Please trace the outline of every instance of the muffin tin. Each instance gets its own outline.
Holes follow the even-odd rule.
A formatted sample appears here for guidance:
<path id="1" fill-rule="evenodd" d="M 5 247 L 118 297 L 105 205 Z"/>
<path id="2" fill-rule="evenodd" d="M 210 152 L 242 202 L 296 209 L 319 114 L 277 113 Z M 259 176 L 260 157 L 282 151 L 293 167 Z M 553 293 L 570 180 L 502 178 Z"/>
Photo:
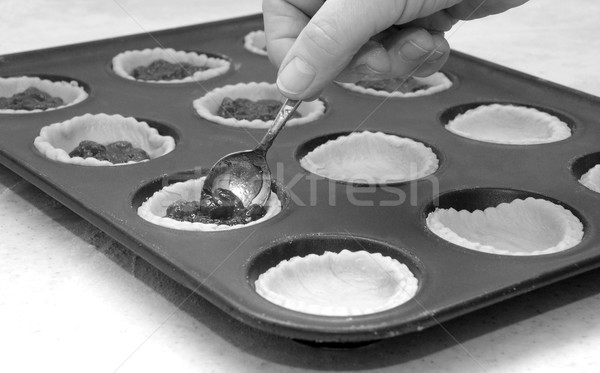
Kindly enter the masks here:
<path id="1" fill-rule="evenodd" d="M 152 193 L 171 183 L 199 177 L 224 154 L 254 147 L 265 131 L 221 126 L 197 116 L 191 102 L 217 87 L 242 82 L 275 82 L 276 70 L 266 58 L 243 49 L 244 35 L 263 28 L 261 15 L 232 20 L 6 56 L 0 62 L 1 77 L 26 75 L 81 83 L 90 96 L 76 105 L 41 113 L 0 115 L 0 162 L 93 223 L 171 277 L 210 300 L 231 316 L 268 332 L 300 340 L 324 343 L 345 343 L 349 346 L 415 331 L 599 266 L 600 262 L 600 196 L 577 182 L 600 152 L 600 99 L 453 51 L 443 71 L 454 80 L 452 88 L 426 97 L 390 99 L 353 93 L 333 83 L 321 94 L 327 105 L 326 114 L 314 122 L 284 129 L 269 152 L 269 163 L 277 181 L 274 187 L 283 204 L 282 212 L 264 223 L 222 232 L 190 232 L 159 227 L 139 217 L 135 211 Z M 256 277 L 286 258 L 341 250 L 378 252 L 406 264 L 420 282 L 416 297 L 396 308 L 363 316 L 337 317 L 310 315 L 282 308 L 265 300 L 253 290 Z M 530 257 L 504 256 L 471 251 L 442 240 L 426 228 L 425 217 L 437 207 L 475 210 L 526 197 L 544 198 L 570 209 L 584 224 L 584 239 L 577 247 L 559 253 Z M 413 139 L 433 148 L 441 164 L 434 174 L 419 180 L 391 185 L 373 186 L 336 182 L 308 174 L 297 161 L 312 148 L 337 135 L 361 130 L 380 131 Z M 88 113 L 116 114 L 143 119 L 160 132 L 175 137 L 176 150 L 151 161 L 117 167 L 90 167 L 53 162 L 38 154 L 32 144 L 42 127 Z M 572 137 L 555 143 L 525 146 L 490 144 L 459 137 L 445 130 L 444 124 L 455 115 L 478 104 L 507 103 L 536 107 L 559 117 L 572 128 Z M 122 51 L 157 47 L 213 53 L 231 60 L 233 68 L 226 74 L 204 82 L 161 85 L 124 79 L 111 72 L 111 59 Z"/>

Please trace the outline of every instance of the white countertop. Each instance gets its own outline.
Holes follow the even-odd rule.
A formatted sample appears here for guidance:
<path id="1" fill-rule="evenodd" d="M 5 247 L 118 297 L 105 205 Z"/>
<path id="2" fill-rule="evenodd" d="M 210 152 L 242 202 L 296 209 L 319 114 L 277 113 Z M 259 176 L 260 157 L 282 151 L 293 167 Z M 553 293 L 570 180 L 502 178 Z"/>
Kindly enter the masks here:
<path id="1" fill-rule="evenodd" d="M 0 372 L 276 372 L 321 370 L 391 372 L 600 372 L 600 270 L 592 271 L 420 332 L 349 351 L 318 350 L 247 327 L 167 278 L 88 223 L 4 167 L 0 165 Z M 600 32 L 597 26 L 600 4 L 597 0 L 562 1 L 558 0 L 532 0 L 527 5 L 502 15 L 457 26 L 448 35 L 451 47 L 600 97 Z M 0 55 L 15 52 L 174 27 L 260 12 L 260 0 L 172 0 L 168 2 L 133 0 L 106 1 L 80 0 L 2 0 L 0 7 Z"/>

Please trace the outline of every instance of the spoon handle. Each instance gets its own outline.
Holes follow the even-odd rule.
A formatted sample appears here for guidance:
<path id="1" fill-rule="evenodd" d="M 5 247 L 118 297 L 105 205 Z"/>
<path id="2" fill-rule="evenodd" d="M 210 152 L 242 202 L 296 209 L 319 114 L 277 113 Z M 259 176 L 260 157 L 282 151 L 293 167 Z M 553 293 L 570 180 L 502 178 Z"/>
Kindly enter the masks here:
<path id="1" fill-rule="evenodd" d="M 271 146 L 274 140 L 278 134 L 284 126 L 288 120 L 293 114 L 301 103 L 301 100 L 296 100 L 286 99 L 279 111 L 272 125 L 259 144 L 256 149 L 262 151 L 266 153 Z"/>

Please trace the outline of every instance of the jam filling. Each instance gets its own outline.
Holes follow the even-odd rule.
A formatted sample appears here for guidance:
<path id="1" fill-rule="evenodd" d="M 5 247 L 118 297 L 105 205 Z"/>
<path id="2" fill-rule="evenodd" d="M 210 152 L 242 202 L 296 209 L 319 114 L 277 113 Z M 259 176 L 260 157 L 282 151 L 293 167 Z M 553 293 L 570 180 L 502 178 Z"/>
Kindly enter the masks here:
<path id="1" fill-rule="evenodd" d="M 34 87 L 30 87 L 25 90 L 10 97 L 0 97 L 0 109 L 25 110 L 44 110 L 61 106 L 65 104 L 63 100 L 59 97 L 55 97 Z"/>
<path id="2" fill-rule="evenodd" d="M 105 160 L 115 164 L 125 163 L 133 161 L 141 161 L 150 159 L 149 155 L 142 149 L 136 148 L 128 141 L 121 141 L 115 142 L 105 145 L 89 140 L 84 140 L 72 151 L 69 154 L 70 157 L 93 158 L 100 160 Z"/>
<path id="3" fill-rule="evenodd" d="M 226 118 L 230 117 L 240 120 L 260 120 L 265 121 L 274 120 L 282 105 L 281 101 L 269 99 L 265 99 L 254 101 L 243 98 L 234 99 L 228 98 L 224 98 L 216 115 Z M 291 118 L 297 118 L 301 116 L 298 112 L 295 112 Z"/>
<path id="4" fill-rule="evenodd" d="M 166 217 L 179 221 L 196 222 L 207 224 L 220 224 L 231 225 L 246 224 L 259 219 L 265 215 L 266 211 L 264 207 L 257 205 L 251 205 L 247 208 L 244 207 L 242 201 L 234 194 L 228 190 L 219 188 L 212 194 L 208 194 L 205 190 L 205 197 L 199 201 L 193 201 L 177 200 L 168 207 L 166 213 Z"/>
<path id="5" fill-rule="evenodd" d="M 149 81 L 166 80 L 180 80 L 190 76 L 199 71 L 209 70 L 209 68 L 205 66 L 197 66 L 186 63 L 178 63 L 174 64 L 161 59 L 153 62 L 148 66 L 141 66 L 133 70 L 132 76 L 136 79 Z"/>

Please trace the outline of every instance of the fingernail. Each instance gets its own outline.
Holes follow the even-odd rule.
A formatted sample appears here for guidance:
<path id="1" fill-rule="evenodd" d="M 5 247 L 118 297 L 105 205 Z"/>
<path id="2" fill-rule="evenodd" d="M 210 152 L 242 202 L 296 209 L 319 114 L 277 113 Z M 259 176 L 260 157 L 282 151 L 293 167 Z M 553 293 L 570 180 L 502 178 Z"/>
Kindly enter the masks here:
<path id="1" fill-rule="evenodd" d="M 430 58 L 430 60 L 436 60 L 444 56 L 445 54 L 445 53 L 437 49 L 435 50 L 434 50 Z"/>
<path id="2" fill-rule="evenodd" d="M 310 86 L 316 75 L 315 69 L 299 57 L 294 57 L 283 69 L 278 75 L 277 84 L 280 90 L 281 90 L 285 93 L 294 94 L 300 94 Z"/>
<path id="3" fill-rule="evenodd" d="M 387 72 L 378 71 L 367 64 L 361 64 L 352 68 L 352 72 L 357 74 L 364 75 L 381 75 L 387 73 Z"/>
<path id="4" fill-rule="evenodd" d="M 399 49 L 399 52 L 402 57 L 409 60 L 416 60 L 420 59 L 431 52 L 423 48 L 413 41 L 411 40 L 402 45 Z"/>

